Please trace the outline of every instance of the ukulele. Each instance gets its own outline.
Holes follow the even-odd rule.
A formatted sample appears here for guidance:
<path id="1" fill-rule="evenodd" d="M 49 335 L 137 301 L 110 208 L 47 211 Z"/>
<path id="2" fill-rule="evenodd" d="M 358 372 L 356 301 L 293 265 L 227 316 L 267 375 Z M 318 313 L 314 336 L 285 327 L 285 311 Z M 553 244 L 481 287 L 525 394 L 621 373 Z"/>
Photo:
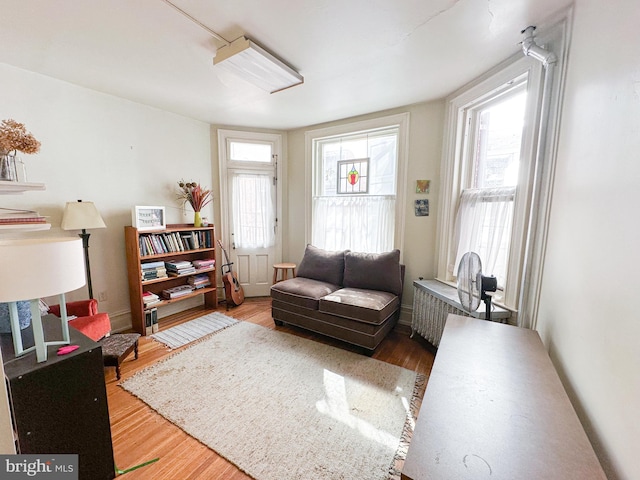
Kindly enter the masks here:
<path id="1" fill-rule="evenodd" d="M 234 306 L 238 306 L 242 304 L 244 300 L 244 293 L 242 287 L 239 282 L 236 274 L 232 269 L 233 262 L 230 262 L 225 248 L 219 238 L 217 241 L 223 251 L 226 263 L 221 266 L 221 273 L 224 286 L 227 308 L 231 305 Z"/>

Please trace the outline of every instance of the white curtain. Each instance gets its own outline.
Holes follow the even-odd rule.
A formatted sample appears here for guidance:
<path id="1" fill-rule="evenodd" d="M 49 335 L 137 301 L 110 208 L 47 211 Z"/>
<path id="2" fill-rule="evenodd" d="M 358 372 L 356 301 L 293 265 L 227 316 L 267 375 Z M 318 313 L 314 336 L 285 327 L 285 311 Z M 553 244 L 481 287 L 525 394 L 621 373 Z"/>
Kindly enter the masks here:
<path id="1" fill-rule="evenodd" d="M 344 196 L 322 196 L 313 198 L 313 209 L 312 244 L 320 248 L 333 251 L 348 249 L 358 252 L 379 253 L 394 249 L 395 195 L 359 196 Z"/>
<path id="2" fill-rule="evenodd" d="M 485 275 L 496 275 L 499 286 L 504 286 L 505 282 L 513 216 L 513 209 L 516 187 L 500 187 L 484 189 L 467 189 L 462 192 L 457 214 L 454 235 L 454 248 L 455 260 L 452 273 L 456 276 L 460 259 L 466 252 L 474 251 L 480 256 L 482 263 L 482 270 Z"/>
<path id="3" fill-rule="evenodd" d="M 235 173 L 232 178 L 232 210 L 234 241 L 237 248 L 265 248 L 273 246 L 275 242 L 275 235 L 274 228 L 275 224 L 274 207 L 272 196 L 271 174 L 241 174 Z"/>

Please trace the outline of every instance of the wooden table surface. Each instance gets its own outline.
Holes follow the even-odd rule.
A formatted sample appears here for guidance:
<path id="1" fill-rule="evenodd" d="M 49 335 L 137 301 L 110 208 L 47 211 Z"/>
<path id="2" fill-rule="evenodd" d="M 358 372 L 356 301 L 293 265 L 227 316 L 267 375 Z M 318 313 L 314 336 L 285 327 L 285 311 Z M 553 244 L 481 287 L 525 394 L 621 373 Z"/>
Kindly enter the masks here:
<path id="1" fill-rule="evenodd" d="M 420 480 L 425 479 L 503 479 L 507 480 L 556 479 L 568 480 L 607 479 L 537 332 L 512 326 L 454 315 L 449 315 L 436 357 L 402 473 L 402 479 Z"/>

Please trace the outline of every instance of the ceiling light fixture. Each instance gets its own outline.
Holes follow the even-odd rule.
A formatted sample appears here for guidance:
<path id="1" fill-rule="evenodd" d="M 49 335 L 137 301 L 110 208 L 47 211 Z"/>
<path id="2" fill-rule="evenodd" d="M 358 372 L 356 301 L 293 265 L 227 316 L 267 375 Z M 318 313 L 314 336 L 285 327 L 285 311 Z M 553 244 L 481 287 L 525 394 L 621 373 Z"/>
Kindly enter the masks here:
<path id="1" fill-rule="evenodd" d="M 229 44 L 218 49 L 213 61 L 215 65 L 241 77 L 269 93 L 273 93 L 304 83 L 303 76 L 254 42 L 242 36 Z"/>
<path id="2" fill-rule="evenodd" d="M 228 41 L 183 10 L 168 0 L 161 0 L 170 6 L 218 40 L 226 44 L 218 49 L 213 61 L 214 65 L 244 79 L 269 93 L 274 93 L 304 83 L 304 78 L 295 70 L 274 55 L 252 41 L 242 36 L 232 42 Z"/>

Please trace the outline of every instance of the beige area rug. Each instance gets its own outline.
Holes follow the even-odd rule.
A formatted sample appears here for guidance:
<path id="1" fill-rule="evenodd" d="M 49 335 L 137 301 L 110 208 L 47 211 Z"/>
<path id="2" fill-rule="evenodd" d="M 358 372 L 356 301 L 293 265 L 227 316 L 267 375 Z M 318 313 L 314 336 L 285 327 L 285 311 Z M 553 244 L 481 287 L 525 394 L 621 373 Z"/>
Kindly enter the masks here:
<path id="1" fill-rule="evenodd" d="M 124 381 L 121 386 L 138 397 L 160 414 L 258 480 L 381 480 L 400 477 L 396 462 L 404 460 L 415 417 L 415 397 L 425 379 L 414 372 L 367 357 L 246 322 L 239 323 L 215 333 Z"/>

